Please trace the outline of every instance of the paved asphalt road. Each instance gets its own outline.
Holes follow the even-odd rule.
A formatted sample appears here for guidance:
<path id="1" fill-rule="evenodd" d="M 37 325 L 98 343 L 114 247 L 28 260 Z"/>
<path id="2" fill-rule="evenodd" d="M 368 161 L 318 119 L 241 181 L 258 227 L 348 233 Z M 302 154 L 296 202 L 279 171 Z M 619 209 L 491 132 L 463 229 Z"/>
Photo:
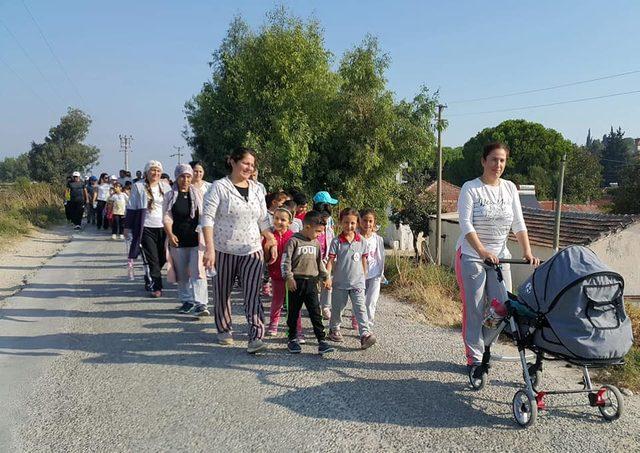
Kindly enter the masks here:
<path id="1" fill-rule="evenodd" d="M 491 384 L 480 393 L 468 390 L 458 333 L 418 323 L 411 307 L 383 297 L 377 319 L 378 344 L 368 351 L 358 351 L 356 340 L 348 330 L 347 340 L 331 357 L 319 358 L 314 344 L 307 344 L 300 356 L 288 355 L 283 338 L 271 340 L 268 353 L 252 357 L 245 352 L 246 332 L 240 303 L 235 304 L 237 341 L 233 348 L 215 345 L 212 320 L 200 321 L 176 314 L 173 290 L 157 301 L 146 298 L 140 283 L 127 281 L 122 244 L 91 232 L 77 233 L 71 242 L 38 273 L 22 292 L 4 302 L 0 312 L 0 451 L 407 451 L 640 451 L 640 397 L 626 397 L 626 414 L 614 424 L 602 421 L 597 410 L 586 406 L 586 396 L 548 398 L 551 409 L 541 414 L 536 425 L 528 430 L 519 429 L 512 418 L 510 402 L 522 376 L 516 364 L 498 363 L 492 371 Z M 580 374 L 555 364 L 547 369 L 545 381 L 554 386 L 575 386 Z"/>

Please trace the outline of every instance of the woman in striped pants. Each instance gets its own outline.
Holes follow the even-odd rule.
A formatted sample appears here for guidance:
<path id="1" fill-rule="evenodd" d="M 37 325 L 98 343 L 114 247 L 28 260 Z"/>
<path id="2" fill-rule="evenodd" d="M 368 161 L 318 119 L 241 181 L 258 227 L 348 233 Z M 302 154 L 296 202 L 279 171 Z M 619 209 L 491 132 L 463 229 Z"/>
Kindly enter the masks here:
<path id="1" fill-rule="evenodd" d="M 231 293 L 234 281 L 238 277 L 243 291 L 245 313 L 249 329 L 249 341 L 247 351 L 252 354 L 267 349 L 262 339 L 265 332 L 263 307 L 259 295 L 264 265 L 261 238 L 265 237 L 270 256 L 270 263 L 275 262 L 277 255 L 277 244 L 270 230 L 270 224 L 263 192 L 256 182 L 250 179 L 255 169 L 255 152 L 248 148 L 239 148 L 230 155 L 226 163 L 231 174 L 214 182 L 205 196 L 201 223 L 204 235 L 206 247 L 204 259 L 205 267 L 217 270 L 212 282 L 213 290 L 214 311 L 219 343 L 227 345 L 233 344 L 231 309 Z"/>

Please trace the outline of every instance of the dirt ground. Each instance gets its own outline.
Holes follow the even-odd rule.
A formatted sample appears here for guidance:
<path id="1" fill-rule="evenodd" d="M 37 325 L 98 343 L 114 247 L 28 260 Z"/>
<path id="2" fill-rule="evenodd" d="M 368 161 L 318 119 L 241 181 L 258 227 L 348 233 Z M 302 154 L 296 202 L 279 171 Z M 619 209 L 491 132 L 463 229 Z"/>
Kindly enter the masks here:
<path id="1" fill-rule="evenodd" d="M 70 239 L 73 229 L 68 225 L 62 225 L 47 230 L 41 229 L 35 229 L 25 236 L 18 238 L 6 240 L 0 249 L 0 307 L 4 300 L 18 292 L 27 284 L 29 280 L 44 263 L 59 252 Z"/>

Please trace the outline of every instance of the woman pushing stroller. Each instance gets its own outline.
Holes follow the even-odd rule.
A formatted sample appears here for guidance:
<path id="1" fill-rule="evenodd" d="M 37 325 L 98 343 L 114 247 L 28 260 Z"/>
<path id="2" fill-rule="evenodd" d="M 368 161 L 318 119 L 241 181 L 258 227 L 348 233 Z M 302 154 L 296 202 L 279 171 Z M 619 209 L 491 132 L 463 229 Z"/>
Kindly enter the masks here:
<path id="1" fill-rule="evenodd" d="M 495 142 L 485 145 L 481 160 L 483 171 L 481 176 L 465 183 L 462 187 L 458 202 L 459 220 L 461 235 L 458 240 L 455 267 L 463 308 L 462 332 L 468 366 L 472 367 L 481 364 L 484 348 L 483 326 L 485 306 L 495 298 L 503 303 L 507 298 L 506 290 L 511 290 L 511 277 L 509 265 L 503 265 L 504 286 L 497 281 L 495 268 L 484 264 L 485 259 L 497 265 L 501 259 L 512 258 L 507 246 L 509 232 L 513 231 L 523 251 L 523 258 L 537 268 L 541 261 L 532 254 L 531 248 L 523 216 L 517 188 L 513 182 L 501 178 L 509 156 L 509 148 L 503 143 Z"/>

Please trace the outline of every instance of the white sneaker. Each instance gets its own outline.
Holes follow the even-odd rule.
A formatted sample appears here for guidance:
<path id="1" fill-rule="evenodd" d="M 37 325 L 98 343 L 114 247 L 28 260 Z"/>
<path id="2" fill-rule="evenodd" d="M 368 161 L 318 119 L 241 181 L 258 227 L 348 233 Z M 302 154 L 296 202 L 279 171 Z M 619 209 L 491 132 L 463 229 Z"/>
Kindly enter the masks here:
<path id="1" fill-rule="evenodd" d="M 116 234 L 112 234 L 111 236 L 112 240 L 116 240 L 117 238 Z"/>
<path id="2" fill-rule="evenodd" d="M 117 237 L 122 240 L 123 238 L 124 240 L 124 235 L 122 234 L 121 234 Z"/>

